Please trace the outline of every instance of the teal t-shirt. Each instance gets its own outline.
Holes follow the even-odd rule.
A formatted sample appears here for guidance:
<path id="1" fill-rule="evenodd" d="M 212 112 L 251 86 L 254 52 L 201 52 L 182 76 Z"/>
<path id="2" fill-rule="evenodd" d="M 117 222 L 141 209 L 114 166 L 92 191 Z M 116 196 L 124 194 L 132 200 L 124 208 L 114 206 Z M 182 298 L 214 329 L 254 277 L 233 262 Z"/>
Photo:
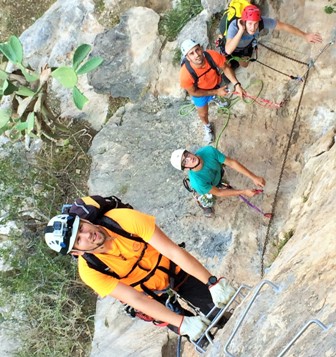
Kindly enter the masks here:
<path id="1" fill-rule="evenodd" d="M 190 186 L 198 193 L 201 194 L 205 194 L 209 192 L 213 186 L 216 186 L 220 183 L 222 170 L 222 164 L 225 162 L 226 156 L 212 146 L 205 146 L 195 152 L 195 156 L 196 155 L 202 158 L 203 162 L 203 166 L 201 170 L 197 171 L 189 171 Z"/>

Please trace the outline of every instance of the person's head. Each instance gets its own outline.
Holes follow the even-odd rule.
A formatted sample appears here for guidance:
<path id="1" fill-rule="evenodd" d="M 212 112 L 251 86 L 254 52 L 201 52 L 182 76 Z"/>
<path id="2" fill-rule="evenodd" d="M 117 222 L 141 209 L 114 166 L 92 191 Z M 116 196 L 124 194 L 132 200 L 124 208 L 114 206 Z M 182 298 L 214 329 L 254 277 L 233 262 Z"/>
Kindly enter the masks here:
<path id="1" fill-rule="evenodd" d="M 191 39 L 187 39 L 182 43 L 181 48 L 182 56 L 186 58 L 192 63 L 197 64 L 202 64 L 204 60 L 203 50 L 199 43 Z"/>
<path id="2" fill-rule="evenodd" d="M 185 149 L 178 149 L 173 152 L 171 156 L 171 160 L 170 160 L 173 167 L 179 170 L 189 169 L 193 169 L 197 167 L 200 163 L 200 158 L 197 156 L 190 152 Z"/>
<path id="3" fill-rule="evenodd" d="M 50 220 L 45 230 L 45 240 L 48 246 L 53 250 L 64 255 L 71 253 L 78 255 L 95 250 L 103 245 L 108 235 L 104 228 L 100 226 L 92 224 L 91 222 L 81 219 L 77 216 L 65 214 L 61 214 L 54 217 Z"/>
<path id="4" fill-rule="evenodd" d="M 250 5 L 245 7 L 242 13 L 241 20 L 245 22 L 246 30 L 248 34 L 252 35 L 258 30 L 260 19 L 261 21 L 261 16 L 260 11 L 258 7 L 254 5 Z"/>

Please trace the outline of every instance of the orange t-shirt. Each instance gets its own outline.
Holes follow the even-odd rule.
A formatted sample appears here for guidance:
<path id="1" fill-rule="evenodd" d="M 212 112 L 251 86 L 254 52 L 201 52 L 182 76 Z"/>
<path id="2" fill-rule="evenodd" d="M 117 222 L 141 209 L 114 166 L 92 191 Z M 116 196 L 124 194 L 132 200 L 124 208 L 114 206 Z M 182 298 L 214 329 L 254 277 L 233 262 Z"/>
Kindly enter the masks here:
<path id="1" fill-rule="evenodd" d="M 190 61 L 191 68 L 192 67 L 199 78 L 198 83 L 198 88 L 203 89 L 212 89 L 221 83 L 221 76 L 217 74 L 217 73 L 214 69 L 209 70 L 211 67 L 207 60 L 205 59 L 204 67 L 200 68 L 196 68 Z M 192 76 L 187 69 L 185 64 L 181 67 L 180 74 L 180 86 L 185 89 L 192 87 L 194 84 L 194 80 Z M 226 57 L 217 52 L 213 50 L 206 50 L 211 56 L 218 68 L 222 68 L 226 61 Z M 206 73 L 203 75 L 201 74 Z"/>
<path id="2" fill-rule="evenodd" d="M 82 257 L 79 257 L 78 264 L 79 274 L 84 283 L 91 287 L 97 293 L 102 297 L 109 295 L 115 288 L 120 281 L 128 285 L 139 281 L 148 275 L 157 264 L 160 253 L 149 244 L 146 249 L 142 258 L 135 269 L 126 277 L 138 260 L 142 252 L 145 247 L 145 243 L 132 240 L 119 235 L 109 230 L 104 227 L 108 232 L 112 239 L 105 243 L 109 249 L 107 253 L 95 255 L 120 277 L 120 280 L 112 276 L 107 275 L 90 268 Z M 114 220 L 126 231 L 142 238 L 145 242 L 149 242 L 153 235 L 155 228 L 155 217 L 130 209 L 114 209 L 105 214 Z M 164 290 L 169 284 L 169 278 L 167 274 L 156 268 L 155 274 L 144 284 L 151 290 Z M 168 258 L 162 256 L 159 266 L 169 269 L 170 262 Z M 141 286 L 135 286 L 135 290 L 142 291 Z"/>

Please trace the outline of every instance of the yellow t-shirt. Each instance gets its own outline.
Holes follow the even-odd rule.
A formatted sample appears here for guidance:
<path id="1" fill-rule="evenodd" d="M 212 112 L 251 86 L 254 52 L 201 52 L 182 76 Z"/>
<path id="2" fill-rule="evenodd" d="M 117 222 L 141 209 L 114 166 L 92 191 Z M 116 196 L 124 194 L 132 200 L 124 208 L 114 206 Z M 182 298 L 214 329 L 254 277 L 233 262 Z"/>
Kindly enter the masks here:
<path id="1" fill-rule="evenodd" d="M 104 227 L 112 238 L 112 239 L 106 242 L 108 252 L 103 254 L 94 254 L 120 277 L 121 282 L 130 285 L 139 281 L 147 276 L 156 267 L 160 253 L 149 244 L 145 249 L 146 244 L 123 237 L 109 230 Z M 142 238 L 145 242 L 149 242 L 153 235 L 155 228 L 155 217 L 140 212 L 135 210 L 126 209 L 113 209 L 105 214 L 114 220 L 126 231 Z M 90 268 L 82 257 L 79 257 L 78 264 L 79 274 L 84 283 L 91 287 L 97 293 L 102 297 L 109 295 L 115 288 L 119 279 L 102 273 Z M 144 284 L 151 290 L 161 290 L 166 288 L 169 283 L 169 278 L 167 274 L 156 268 L 154 275 Z M 170 264 L 168 258 L 162 256 L 159 265 L 168 269 Z M 138 291 L 142 291 L 141 286 L 134 286 Z M 142 259 L 137 263 L 137 262 L 145 248 Z M 137 267 L 133 270 L 134 264 Z M 132 269 L 132 272 L 128 274 Z"/>

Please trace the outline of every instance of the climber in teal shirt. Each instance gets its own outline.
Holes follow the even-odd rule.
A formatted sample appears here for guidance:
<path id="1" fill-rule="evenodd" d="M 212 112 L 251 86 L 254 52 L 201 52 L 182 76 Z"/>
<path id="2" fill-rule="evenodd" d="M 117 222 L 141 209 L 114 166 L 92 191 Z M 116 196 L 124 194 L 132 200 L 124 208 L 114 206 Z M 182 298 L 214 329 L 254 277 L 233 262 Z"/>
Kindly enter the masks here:
<path id="1" fill-rule="evenodd" d="M 199 157 L 203 163 L 201 170 L 194 170 L 192 169 L 188 171 L 191 186 L 196 192 L 200 194 L 204 194 L 209 193 L 213 186 L 217 186 L 221 183 L 222 175 L 223 165 L 226 159 L 225 155 L 216 149 L 211 146 L 206 146 L 201 148 L 195 152 L 195 156 Z"/>
<path id="2" fill-rule="evenodd" d="M 184 149 L 179 149 L 174 151 L 171 156 L 171 163 L 176 169 L 181 170 L 187 169 L 191 186 L 200 196 L 210 194 L 219 197 L 226 197 L 243 195 L 251 198 L 260 192 L 258 189 L 234 189 L 222 184 L 222 178 L 224 171 L 223 165 L 229 167 L 251 179 L 256 186 L 261 187 L 265 187 L 265 181 L 263 177 L 254 174 L 236 160 L 226 156 L 218 150 L 211 146 L 205 146 L 196 151 L 194 154 Z M 212 216 L 213 210 L 207 209 L 213 207 L 202 207 L 206 208 L 204 212 L 207 217 Z M 198 200 L 202 203 L 202 200 L 199 196 Z"/>

